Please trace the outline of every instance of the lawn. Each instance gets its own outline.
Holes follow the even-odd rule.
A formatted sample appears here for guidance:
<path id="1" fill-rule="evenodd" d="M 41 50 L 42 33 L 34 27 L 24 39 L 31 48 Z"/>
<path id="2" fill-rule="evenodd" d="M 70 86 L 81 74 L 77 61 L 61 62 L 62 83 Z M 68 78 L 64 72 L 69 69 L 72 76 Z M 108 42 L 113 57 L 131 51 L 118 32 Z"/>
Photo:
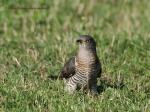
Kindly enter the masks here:
<path id="1" fill-rule="evenodd" d="M 150 1 L 146 0 L 82 0 L 84 1 L 76 0 L 42 0 L 33 0 L 32 2 L 29 0 L 2 0 L 0 3 L 0 112 L 150 112 Z M 75 41 L 81 34 L 89 34 L 94 37 L 97 43 L 97 49 L 98 55 L 101 60 L 103 72 L 101 77 L 106 77 L 107 80 L 103 83 L 99 78 L 99 82 L 101 91 L 97 98 L 92 98 L 80 91 L 78 91 L 72 95 L 67 94 L 64 90 L 63 81 L 59 80 L 53 80 L 49 77 L 53 76 L 57 77 L 63 65 L 69 58 L 75 54 L 78 47 Z M 124 86 L 120 86 L 121 83 Z"/>

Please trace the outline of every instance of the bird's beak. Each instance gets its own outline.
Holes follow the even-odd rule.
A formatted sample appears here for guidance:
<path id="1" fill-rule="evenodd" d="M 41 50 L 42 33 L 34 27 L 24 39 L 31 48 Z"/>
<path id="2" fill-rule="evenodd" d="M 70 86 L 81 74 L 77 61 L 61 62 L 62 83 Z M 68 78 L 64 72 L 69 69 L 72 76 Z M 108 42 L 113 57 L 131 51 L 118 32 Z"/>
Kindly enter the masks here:
<path id="1" fill-rule="evenodd" d="M 79 43 L 84 47 L 86 46 L 86 42 L 81 40 L 82 39 L 77 39 L 76 42 Z"/>
<path id="2" fill-rule="evenodd" d="M 81 39 L 77 39 L 76 41 L 77 43 L 81 42 Z"/>

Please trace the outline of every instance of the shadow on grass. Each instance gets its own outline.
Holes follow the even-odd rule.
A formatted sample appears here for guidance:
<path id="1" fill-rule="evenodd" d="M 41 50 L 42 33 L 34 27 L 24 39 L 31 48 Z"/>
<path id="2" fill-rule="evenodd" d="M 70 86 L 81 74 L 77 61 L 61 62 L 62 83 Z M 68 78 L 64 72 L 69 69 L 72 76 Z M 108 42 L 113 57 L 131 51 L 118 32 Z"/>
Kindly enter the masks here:
<path id="1" fill-rule="evenodd" d="M 100 94 L 108 88 L 111 87 L 109 88 L 119 89 L 123 89 L 123 88 L 125 85 L 123 81 L 123 78 L 119 80 L 115 80 L 114 82 L 107 77 L 103 77 L 101 78 L 100 79 L 100 83 L 97 88 L 99 94 Z"/>

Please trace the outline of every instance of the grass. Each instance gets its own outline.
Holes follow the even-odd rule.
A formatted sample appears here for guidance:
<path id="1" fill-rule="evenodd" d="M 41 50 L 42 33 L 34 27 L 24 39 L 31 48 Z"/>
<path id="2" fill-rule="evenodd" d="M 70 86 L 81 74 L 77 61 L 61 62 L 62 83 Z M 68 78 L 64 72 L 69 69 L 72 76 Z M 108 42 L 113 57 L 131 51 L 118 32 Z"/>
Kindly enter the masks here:
<path id="1" fill-rule="evenodd" d="M 35 0 L 31 2 L 30 0 L 10 0 L 6 1 L 2 0 L 0 3 L 0 60 L 0 111 L 3 112 L 69 112 L 118 112 L 150 112 L 150 34 L 150 17 L 149 13 L 150 9 L 150 2 L 146 0 L 102 0 L 98 1 L 92 0 L 75 1 L 67 0 L 57 0 L 45 1 Z M 116 88 L 103 85 L 104 89 L 97 98 L 91 98 L 87 95 L 79 91 L 72 95 L 65 93 L 63 87 L 63 81 L 57 80 L 52 80 L 47 77 L 52 76 L 57 76 L 61 68 L 67 59 L 75 54 L 77 47 L 75 40 L 82 34 L 89 34 L 93 36 L 97 42 L 98 55 L 101 60 L 103 71 L 102 76 L 110 78 L 113 83 L 120 81 L 123 78 L 124 87 L 120 88 Z"/>

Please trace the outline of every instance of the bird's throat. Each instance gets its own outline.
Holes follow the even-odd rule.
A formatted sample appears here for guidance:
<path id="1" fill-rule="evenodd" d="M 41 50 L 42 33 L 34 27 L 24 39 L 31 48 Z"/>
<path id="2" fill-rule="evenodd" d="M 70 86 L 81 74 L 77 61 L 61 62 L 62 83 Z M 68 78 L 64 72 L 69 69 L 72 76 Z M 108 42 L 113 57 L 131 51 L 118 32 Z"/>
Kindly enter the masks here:
<path id="1" fill-rule="evenodd" d="M 87 62 L 87 64 L 93 62 L 95 60 L 96 56 L 96 51 L 91 49 L 82 48 L 80 49 L 79 50 L 77 55 L 78 61 L 82 62 L 81 61 Z"/>

